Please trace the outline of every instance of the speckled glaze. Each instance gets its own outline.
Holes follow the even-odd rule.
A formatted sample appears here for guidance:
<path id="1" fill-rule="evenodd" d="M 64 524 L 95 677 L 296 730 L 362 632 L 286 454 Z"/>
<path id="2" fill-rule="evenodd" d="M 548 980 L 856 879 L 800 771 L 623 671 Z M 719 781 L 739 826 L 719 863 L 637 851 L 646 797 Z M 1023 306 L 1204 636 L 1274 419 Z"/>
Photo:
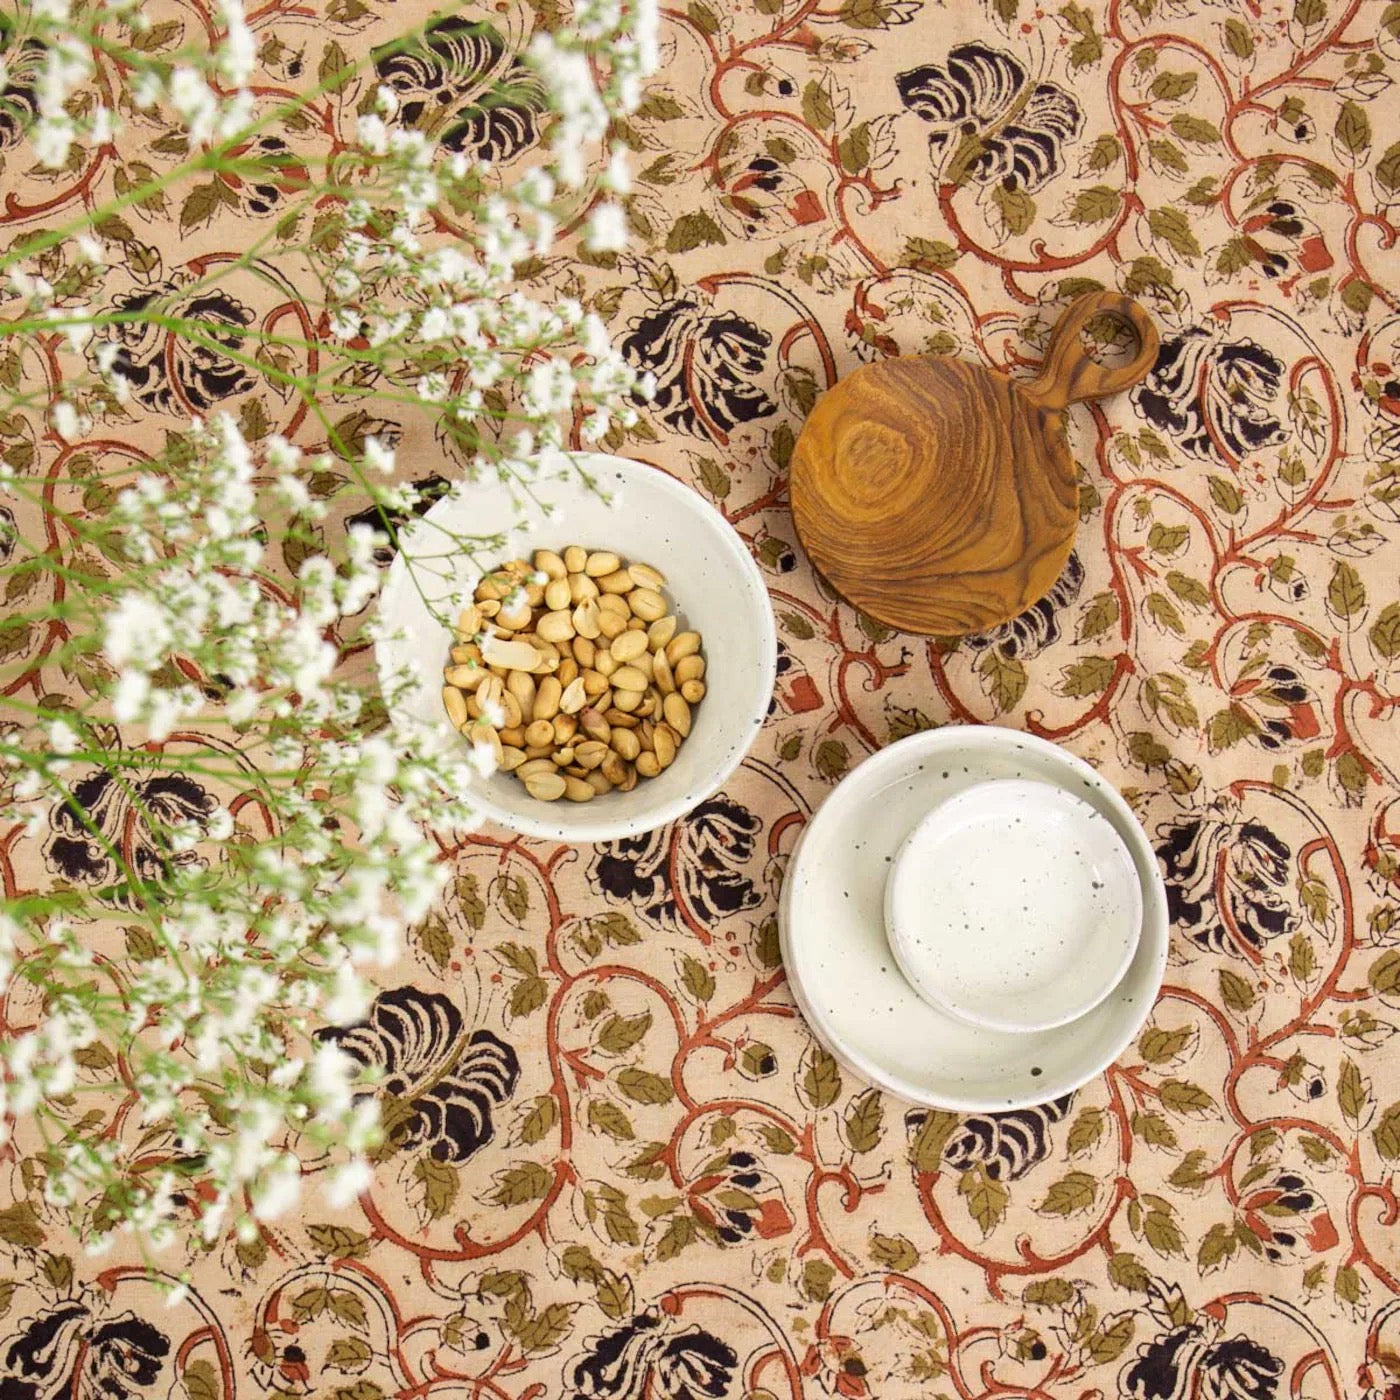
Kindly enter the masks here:
<path id="1" fill-rule="evenodd" d="M 912 1102 L 967 1112 L 1025 1107 L 1055 1099 L 1092 1079 L 1122 1054 L 1147 1019 L 1161 984 L 1169 939 L 1166 896 L 1156 859 L 1146 835 L 1122 797 L 1087 764 L 1047 741 L 997 726 L 950 726 L 909 737 L 871 756 L 840 783 L 808 825 L 787 869 L 780 907 L 780 937 L 789 986 L 812 1030 L 848 1070 Z M 995 779 L 1026 779 L 1054 784 L 1080 797 L 1104 816 L 1130 852 L 1140 887 L 1143 908 L 1139 944 L 1125 975 L 1101 1003 L 1070 1025 L 1032 1033 L 996 1031 L 961 1021 L 924 1001 L 902 974 L 889 948 L 884 924 L 884 896 L 890 869 L 909 833 L 936 805 L 973 785 Z"/>
<path id="2" fill-rule="evenodd" d="M 885 921 L 891 949 L 904 975 L 926 1001 L 963 1020 L 995 1030 L 1017 1032 L 1047 1031 L 1082 1017 L 1109 994 L 1130 965 L 1141 928 L 1142 894 L 1131 855 L 1106 815 L 1066 789 L 1036 780 L 1002 779 L 972 786 L 941 803 L 914 828 L 896 856 L 886 888 Z"/>
<path id="3" fill-rule="evenodd" d="M 502 546 L 482 552 L 485 565 L 574 542 L 652 564 L 667 576 L 666 593 L 686 625 L 704 634 L 707 695 L 695 709 L 693 729 L 672 765 L 656 778 L 639 783 L 630 793 L 612 792 L 585 804 L 539 802 L 504 773 L 477 780 L 471 797 L 485 816 L 522 834 L 574 843 L 605 841 L 639 834 L 673 822 L 716 791 L 739 766 L 766 716 L 776 677 L 777 645 L 772 609 L 761 574 L 737 532 L 695 490 L 654 467 L 614 456 L 584 453 L 574 456 L 578 469 L 534 484 L 535 521 L 524 530 L 514 528 L 522 509 L 503 483 L 483 481 L 436 504 L 407 533 L 406 552 L 424 561 L 415 566 L 416 581 L 430 602 L 445 598 L 456 586 L 474 588 L 481 574 L 459 553 L 443 560 L 444 528 L 469 536 L 502 535 Z M 400 555 L 391 565 L 379 608 L 382 620 L 403 637 L 380 640 L 375 650 L 382 680 L 405 664 L 418 679 L 398 703 L 418 719 L 441 721 L 440 677 L 451 639 L 417 589 Z"/>

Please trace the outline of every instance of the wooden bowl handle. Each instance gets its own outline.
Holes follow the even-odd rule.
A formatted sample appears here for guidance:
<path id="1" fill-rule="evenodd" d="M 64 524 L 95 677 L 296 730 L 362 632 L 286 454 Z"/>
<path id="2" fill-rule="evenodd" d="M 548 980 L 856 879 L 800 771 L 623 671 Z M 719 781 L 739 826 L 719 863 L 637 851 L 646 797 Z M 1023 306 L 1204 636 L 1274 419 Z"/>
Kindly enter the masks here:
<path id="1" fill-rule="evenodd" d="M 1086 294 L 1076 299 L 1055 326 L 1039 375 L 1024 391 L 1044 408 L 1058 409 L 1072 403 L 1116 393 L 1137 384 L 1155 364 L 1159 348 L 1159 333 L 1147 312 L 1137 301 L 1121 293 L 1105 290 Z M 1138 339 L 1138 352 L 1127 362 L 1104 367 L 1089 356 L 1080 337 L 1085 324 L 1100 313 L 1115 316 L 1128 323 Z"/>

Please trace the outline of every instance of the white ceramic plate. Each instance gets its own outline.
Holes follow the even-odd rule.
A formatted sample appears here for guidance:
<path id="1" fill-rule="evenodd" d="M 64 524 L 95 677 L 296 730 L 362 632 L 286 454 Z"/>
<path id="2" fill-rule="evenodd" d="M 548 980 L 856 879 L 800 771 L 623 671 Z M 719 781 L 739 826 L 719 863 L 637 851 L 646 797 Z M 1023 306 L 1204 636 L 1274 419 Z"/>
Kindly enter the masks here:
<path id="1" fill-rule="evenodd" d="M 909 737 L 868 758 L 838 785 L 808 825 L 787 870 L 780 909 L 780 929 L 785 968 L 796 1002 L 814 1033 L 849 1070 L 913 1102 L 966 1112 L 1003 1110 L 1039 1104 L 1066 1094 L 1104 1071 L 1130 1044 L 1152 1009 L 1164 973 L 1169 929 L 1165 892 L 1154 853 L 1143 830 L 1120 795 L 1088 765 L 1057 746 L 1020 732 L 992 726 L 950 726 Z M 884 892 L 891 864 L 910 832 L 937 803 L 976 783 L 1003 778 L 1023 778 L 1060 785 L 1101 811 L 1132 854 L 1141 886 L 1143 913 L 1138 949 L 1120 985 L 1090 1013 L 1068 1025 L 1033 1033 L 996 1032 L 960 1021 L 922 1000 L 902 975 L 888 946 L 883 919 Z"/>
<path id="2" fill-rule="evenodd" d="M 612 792 L 585 804 L 540 802 L 505 773 L 478 780 L 471 797 L 485 815 L 522 834 L 572 842 L 610 841 L 665 825 L 683 815 L 718 789 L 739 765 L 762 725 L 775 683 L 777 648 L 772 609 L 762 577 L 740 536 L 699 493 L 654 467 L 605 454 L 577 454 L 577 459 L 613 504 L 587 485 L 576 471 L 534 484 L 535 520 L 524 529 L 514 528 L 523 511 L 504 484 L 485 480 L 437 503 L 405 532 L 406 549 L 418 562 L 411 577 L 400 554 L 390 567 L 380 604 L 380 616 L 401 638 L 386 637 L 375 647 L 382 679 L 406 665 L 417 679 L 399 703 L 421 720 L 442 720 L 441 673 L 452 640 L 431 609 L 458 588 L 473 589 L 481 576 L 465 555 L 448 549 L 443 527 L 466 536 L 505 535 L 502 547 L 483 551 L 484 566 L 576 543 L 654 565 L 668 577 L 667 592 L 686 626 L 703 633 L 707 694 L 695 710 L 693 729 L 673 764 L 656 778 L 640 782 L 630 793 Z"/>
<path id="3" fill-rule="evenodd" d="M 1132 856 L 1110 821 L 1094 806 L 1061 786 L 1026 779 L 998 779 L 969 787 L 942 802 L 917 825 L 897 855 L 885 893 L 885 920 L 890 946 L 906 978 L 927 1001 L 964 1020 L 996 1030 L 1026 1032 L 1052 1029 L 1081 1017 L 1109 995 L 1131 965 L 1142 922 L 1141 885 Z"/>

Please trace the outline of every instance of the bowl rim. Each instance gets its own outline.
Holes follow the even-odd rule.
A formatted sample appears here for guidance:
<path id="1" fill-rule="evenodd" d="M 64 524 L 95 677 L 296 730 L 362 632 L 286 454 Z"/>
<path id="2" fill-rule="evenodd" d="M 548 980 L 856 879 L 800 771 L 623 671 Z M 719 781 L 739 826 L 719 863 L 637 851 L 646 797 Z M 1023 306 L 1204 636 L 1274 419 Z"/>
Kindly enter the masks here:
<path id="1" fill-rule="evenodd" d="M 1143 913 L 1142 885 L 1128 842 L 1110 825 L 1111 837 L 1131 876 L 1126 887 L 1131 891 L 1123 923 L 1129 931 L 1115 963 L 1105 971 L 1105 977 L 1066 1009 L 1042 1020 L 1024 1020 L 972 1008 L 933 982 L 913 974 L 905 930 L 895 913 L 896 892 L 901 870 L 909 871 L 912 845 L 932 827 L 957 815 L 956 810 L 985 797 L 988 789 L 997 788 L 1004 792 L 1014 786 L 1043 788 L 1045 801 L 1061 803 L 1080 820 L 1096 810 L 1076 794 L 1040 778 L 988 778 L 959 790 L 931 809 L 907 835 L 894 859 L 886 886 L 885 907 L 886 930 L 890 948 L 907 981 L 920 995 L 951 1016 L 986 1029 L 1008 1033 L 1037 1033 L 1061 1028 L 1088 1014 L 1109 997 L 1125 976 L 1135 959 L 1142 935 Z"/>
<path id="2" fill-rule="evenodd" d="M 649 833 L 680 819 L 717 792 L 742 764 L 764 724 L 777 678 L 777 633 L 772 601 L 757 563 L 731 522 L 693 487 L 658 466 L 629 458 L 587 451 L 570 453 L 571 460 L 589 474 L 608 472 L 624 479 L 617 484 L 624 490 L 639 482 L 670 496 L 694 516 L 709 523 L 717 542 L 737 568 L 743 591 L 753 603 L 749 624 L 756 625 L 759 660 L 751 692 L 741 697 L 724 697 L 730 707 L 741 707 L 750 719 L 748 741 L 736 745 L 688 791 L 649 810 L 606 817 L 591 815 L 592 804 L 569 804 L 570 821 L 562 823 L 517 814 L 495 803 L 485 780 L 474 781 L 469 794 L 473 808 L 488 820 L 524 836 L 575 845 L 617 840 Z M 409 543 L 417 530 L 430 528 L 435 516 L 448 513 L 462 498 L 453 492 L 414 521 L 405 539 Z M 390 565 L 380 596 L 381 600 L 395 588 L 404 586 L 407 567 L 401 550 Z M 381 668 L 388 665 L 387 655 L 376 644 L 376 662 Z M 560 525 L 568 504 L 561 501 L 554 522 Z M 543 524 L 530 524 L 517 533 L 536 533 Z M 559 809 L 559 804 L 540 803 L 547 812 Z M 571 480 L 568 489 L 586 489 Z"/>
<path id="3" fill-rule="evenodd" d="M 809 1031 L 849 1072 L 911 1104 L 968 1114 L 1002 1112 L 1036 1107 L 1094 1081 L 1123 1055 L 1152 1014 L 1162 986 L 1170 946 L 1171 926 L 1164 879 L 1148 834 L 1116 786 L 1068 749 L 1028 732 L 994 724 L 951 723 L 905 737 L 870 754 L 848 774 L 805 824 L 789 859 L 780 897 L 779 930 L 786 984 Z M 1141 856 L 1144 895 L 1149 884 L 1157 894 L 1158 918 L 1145 898 L 1142 931 L 1135 958 L 1149 956 L 1149 994 L 1142 997 L 1133 1015 L 1125 1015 L 1102 1053 L 1086 1060 L 1072 1076 L 1074 1083 L 1050 1084 L 1046 1089 L 997 1097 L 952 1091 L 932 1097 L 924 1085 L 884 1066 L 835 1036 L 794 970 L 791 907 L 794 883 L 792 875 L 800 848 L 824 812 L 840 801 L 840 788 L 872 764 L 874 773 L 958 741 L 970 730 L 991 735 L 993 743 L 1052 751 L 1073 772 L 1099 786 L 1112 808 L 1130 821 L 1128 844 L 1135 857 Z M 844 800 L 853 801 L 851 785 Z"/>

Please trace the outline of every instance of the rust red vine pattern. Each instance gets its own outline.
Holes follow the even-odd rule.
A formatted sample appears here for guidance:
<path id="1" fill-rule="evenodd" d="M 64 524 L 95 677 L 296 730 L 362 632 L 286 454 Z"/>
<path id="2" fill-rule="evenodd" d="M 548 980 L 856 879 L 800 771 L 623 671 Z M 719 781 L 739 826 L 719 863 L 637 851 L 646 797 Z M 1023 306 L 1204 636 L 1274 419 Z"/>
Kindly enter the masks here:
<path id="1" fill-rule="evenodd" d="M 1400 572 L 1400 96 L 1400 6 L 1380 0 L 957 0 L 692 0 L 665 12 L 663 69 L 621 137 L 636 153 L 632 253 L 532 263 L 526 281 L 584 298 L 660 388 L 637 429 L 607 444 L 688 479 L 725 511 L 765 567 L 781 629 L 780 675 L 770 721 L 737 779 L 675 828 L 610 847 L 565 849 L 488 833 L 444 850 L 451 889 L 345 1048 L 393 1071 L 390 1139 L 360 1205 L 337 1215 L 319 1203 L 313 1163 L 300 1218 L 186 1257 L 194 1288 L 167 1310 L 129 1250 L 85 1260 L 11 1148 L 0 1220 L 0 1384 L 6 1397 L 277 1396 L 610 1400 L 1199 1395 L 1217 1400 L 1400 1396 L 1397 1016 L 1400 1012 Z M 1118 1065 L 1070 1098 L 1022 1113 L 972 1118 L 908 1108 L 843 1074 L 797 1019 L 776 951 L 775 896 L 796 835 L 837 779 L 874 748 L 947 721 L 1008 723 L 1065 743 L 1122 785 L 1159 850 L 1175 923 L 1166 985 L 1146 1031 Z M 1099 284 L 1132 292 L 1158 317 L 1164 349 L 1150 378 L 1128 397 L 1074 412 L 1083 524 L 1075 555 L 1050 598 L 996 633 L 955 644 L 898 636 L 833 599 L 800 554 L 785 501 L 785 470 L 802 417 L 822 390 L 861 361 L 931 349 L 1030 373 L 1066 300 Z M 210 327 L 201 347 L 131 333 L 129 410 L 99 415 L 92 442 L 64 443 L 24 411 L 0 421 L 0 446 L 75 508 L 102 509 L 81 459 L 139 460 L 184 415 L 220 408 L 315 447 L 305 414 L 227 348 L 252 324 L 314 340 L 318 316 L 284 280 L 241 271 L 187 310 Z M 116 265 L 96 293 L 111 305 L 194 282 L 270 229 L 287 191 L 218 181 L 194 203 L 158 199 L 103 229 Z M 274 103 L 328 59 L 366 56 L 421 5 L 273 0 L 257 10 L 260 102 Z M 70 214 L 179 157 L 133 110 L 129 137 L 55 179 L 33 173 L 11 127 L 0 123 L 9 234 Z M 100 885 L 100 857 L 59 816 L 42 839 L 0 831 L 0 874 L 10 895 L 57 877 Z M 510 52 L 458 51 L 445 33 L 431 60 L 384 69 L 407 111 L 453 106 Z M 526 101 L 495 116 L 438 121 L 441 139 L 510 167 L 530 158 L 538 116 Z M 268 140 L 291 162 L 333 157 L 364 87 L 362 77 Z M 454 448 L 410 416 L 391 426 L 418 481 L 452 477 Z M 140 860 L 141 822 L 95 782 L 83 801 Z M 23 635 L 36 695 L 83 683 L 50 662 L 51 636 Z M 149 779 L 144 797 L 193 815 L 208 797 L 193 779 Z M 187 40 L 215 23 L 195 0 L 152 7 Z M 512 46 L 548 14 L 498 7 Z M 5 374 L 61 378 L 58 345 Z M 349 484 L 330 472 L 319 486 L 353 516 Z"/>

